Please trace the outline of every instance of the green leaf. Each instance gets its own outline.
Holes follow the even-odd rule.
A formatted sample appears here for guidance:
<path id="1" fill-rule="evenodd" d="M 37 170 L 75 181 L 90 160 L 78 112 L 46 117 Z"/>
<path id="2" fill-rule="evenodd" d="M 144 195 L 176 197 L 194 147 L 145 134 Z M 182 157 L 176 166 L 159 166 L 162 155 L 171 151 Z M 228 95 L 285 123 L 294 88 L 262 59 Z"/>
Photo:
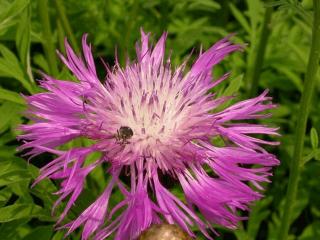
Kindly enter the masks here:
<path id="1" fill-rule="evenodd" d="M 307 35 L 311 36 L 311 26 L 307 24 L 303 21 L 297 17 L 294 17 L 293 19 L 295 23 L 301 27 L 305 32 Z"/>
<path id="2" fill-rule="evenodd" d="M 11 184 L 9 186 L 12 191 L 12 193 L 18 196 L 19 196 L 19 200 L 20 200 L 24 203 L 33 203 L 33 200 L 29 192 L 29 189 L 30 181 L 28 180 L 24 181 L 23 181 Z"/>
<path id="3" fill-rule="evenodd" d="M 4 161 L 4 162 L 10 158 L 14 157 L 15 159 L 14 155 L 16 151 L 16 147 L 14 146 L 0 146 L 0 159 L 1 157 L 0 165 L 1 165 L 3 161 Z"/>
<path id="4" fill-rule="evenodd" d="M 25 160 L 16 157 L 12 157 L 10 158 L 5 160 L 1 160 L 0 163 L 0 186 L 3 186 L 13 184 L 19 182 L 29 182 L 32 177 L 33 173 L 32 166 L 28 164 Z"/>
<path id="5" fill-rule="evenodd" d="M 35 55 L 33 58 L 34 63 L 40 67 L 45 72 L 49 72 L 49 66 L 47 60 L 45 58 L 42 54 L 37 54 L 39 55 Z"/>
<path id="6" fill-rule="evenodd" d="M 247 20 L 243 14 L 236 8 L 234 4 L 230 3 L 229 5 L 230 9 L 234 16 L 242 26 L 247 32 L 248 33 L 250 34 L 251 33 L 251 29 L 249 24 Z"/>
<path id="7" fill-rule="evenodd" d="M 22 240 L 32 240 L 39 239 L 40 236 L 41 238 L 41 240 L 50 240 L 53 233 L 53 231 L 52 226 L 41 226 L 33 229 L 29 234 L 25 236 Z"/>
<path id="8" fill-rule="evenodd" d="M 320 239 L 320 222 L 318 221 L 316 221 L 306 227 L 302 233 L 298 238 L 298 240 L 311 240 Z"/>
<path id="9" fill-rule="evenodd" d="M 28 171 L 24 170 L 15 170 L 13 171 L 9 171 L 5 173 L 0 175 L 0 186 L 4 186 L 15 183 L 19 182 L 28 181 L 30 180 L 30 174 Z"/>
<path id="10" fill-rule="evenodd" d="M 1 44 L 0 45 L 0 52 L 2 56 L 1 58 L 0 56 L 0 76 L 11 77 L 16 79 L 17 80 L 31 93 L 33 92 L 32 86 L 28 80 L 28 79 L 25 74 L 20 63 L 15 55 L 8 48 Z"/>
<path id="11" fill-rule="evenodd" d="M 283 214 L 285 202 L 285 198 L 284 200 L 283 198 L 278 207 L 279 213 L 279 214 L 275 212 L 272 214 L 272 221 L 268 221 L 268 230 L 269 228 L 268 234 L 268 238 L 266 239 L 276 239 L 277 235 L 278 235 L 281 224 L 281 217 L 279 217 Z M 301 189 L 293 206 L 292 215 L 291 214 L 290 224 L 291 224 L 300 216 L 302 212 L 307 206 L 309 202 L 309 196 L 307 192 L 305 190 Z"/>
<path id="12" fill-rule="evenodd" d="M 277 64 L 272 66 L 278 71 L 283 74 L 295 85 L 297 89 L 301 92 L 303 91 L 303 85 L 302 80 L 297 73 L 296 73 L 291 70 L 286 66 L 285 65 L 281 65 Z"/>
<path id="13" fill-rule="evenodd" d="M 279 105 L 281 106 L 277 106 L 277 108 L 275 108 L 270 111 L 272 114 L 273 118 L 282 118 L 287 116 L 291 113 L 291 109 L 288 106 L 284 105 Z"/>
<path id="14" fill-rule="evenodd" d="M 231 96 L 239 90 L 243 82 L 243 74 L 240 75 L 236 77 L 232 78 L 231 82 L 221 94 L 221 96 Z M 217 112 L 224 109 L 229 106 L 232 102 L 233 99 L 230 99 L 222 104 L 216 109 L 214 110 L 217 111 Z M 219 96 L 220 98 L 220 95 Z"/>
<path id="15" fill-rule="evenodd" d="M 250 239 L 249 236 L 243 227 L 241 223 L 238 225 L 240 225 L 234 232 L 235 237 L 236 235 L 236 239 L 241 240 L 248 240 Z"/>
<path id="16" fill-rule="evenodd" d="M 33 76 L 32 76 L 30 60 L 30 55 L 31 29 L 31 24 L 30 17 L 31 19 L 29 7 L 27 7 L 21 15 L 16 33 L 16 44 L 19 56 L 20 59 L 23 67 L 27 73 L 31 81 L 33 81 Z"/>
<path id="17" fill-rule="evenodd" d="M 211 12 L 221 8 L 221 7 L 217 2 L 210 0 L 193 0 L 195 1 L 191 1 L 188 5 L 188 9 L 192 10 L 196 10 L 211 11 Z"/>
<path id="18" fill-rule="evenodd" d="M 24 218 L 17 220 L 15 220 L 10 222 L 2 223 L 0 226 L 0 239 L 9 240 L 20 240 L 21 238 L 17 230 L 22 226 L 27 223 L 30 219 L 27 217 L 28 218 Z"/>
<path id="19" fill-rule="evenodd" d="M 240 88 L 242 84 L 243 78 L 243 74 L 241 74 L 231 80 L 231 82 L 225 90 L 222 95 L 225 96 L 230 96 L 237 92 Z"/>
<path id="20" fill-rule="evenodd" d="M 21 106 L 11 102 L 6 102 L 0 106 L 0 113 L 1 111 L 0 118 L 0 132 L 1 132 L 7 129 L 7 127 L 11 125 L 11 121 L 16 118 L 19 117 L 18 112 L 22 111 L 22 110 Z"/>
<path id="21" fill-rule="evenodd" d="M 19 55 L 19 57 L 21 61 L 23 66 L 26 67 L 27 64 L 26 64 L 28 56 L 30 45 L 30 21 L 29 12 L 27 8 L 23 13 L 20 18 L 19 24 L 16 33 L 16 44 Z"/>
<path id="22" fill-rule="evenodd" d="M 57 195 L 52 194 L 57 191 L 57 189 L 55 185 L 53 184 L 51 180 L 47 179 L 45 179 L 37 184 L 36 186 L 30 189 L 30 192 L 34 195 L 41 199 L 43 201 L 44 205 L 45 208 L 50 209 L 54 203 L 58 198 Z M 58 210 L 62 207 L 60 206 L 61 205 L 57 206 L 57 210 Z"/>
<path id="23" fill-rule="evenodd" d="M 52 239 L 53 240 L 61 240 L 66 239 L 64 237 L 64 233 L 61 231 L 57 231 L 59 232 L 56 232 Z"/>
<path id="24" fill-rule="evenodd" d="M 261 18 L 262 12 L 262 6 L 261 1 L 257 0 L 247 0 L 248 10 L 249 15 L 250 19 L 250 28 L 252 29 L 251 34 L 251 44 L 254 44 L 255 40 L 256 42 L 256 37 L 258 25 L 259 19 Z"/>
<path id="25" fill-rule="evenodd" d="M 9 189 L 11 188 L 6 187 L 0 190 L 0 207 L 4 206 L 7 202 L 11 196 L 12 194 L 11 190 Z"/>
<path id="26" fill-rule="evenodd" d="M 272 197 L 268 197 L 263 199 L 262 200 L 257 202 L 250 212 L 249 220 L 248 223 L 248 227 L 247 232 L 250 237 L 250 239 L 256 239 L 256 237 L 258 233 L 258 231 L 262 222 L 263 221 L 270 215 L 271 211 L 268 209 L 270 204 L 272 201 Z"/>
<path id="27" fill-rule="evenodd" d="M 21 95 L 18 94 L 18 93 L 8 90 L 1 88 L 0 89 L 0 98 L 1 100 L 5 100 L 13 102 L 18 104 L 25 105 L 25 102 Z"/>
<path id="28" fill-rule="evenodd" d="M 20 14 L 29 3 L 29 0 L 17 0 L 12 3 L 6 5 L 1 2 L 1 8 L 2 8 L 0 12 L 0 35 L 4 33 L 8 28 L 14 24 L 15 24 L 15 20 L 14 18 Z"/>
<path id="29" fill-rule="evenodd" d="M 291 223 L 295 221 L 300 215 L 301 213 L 305 208 L 308 204 L 309 200 L 309 197 L 307 193 L 305 192 L 300 191 L 300 195 L 297 199 L 297 200 L 294 205 L 293 208 L 291 219 Z"/>
<path id="30" fill-rule="evenodd" d="M 312 147 L 314 150 L 318 148 L 319 141 L 318 134 L 316 129 L 312 127 L 310 133 L 311 143 Z"/>
<path id="31" fill-rule="evenodd" d="M 303 64 L 304 67 L 308 66 L 307 65 L 308 53 L 306 52 L 296 44 L 293 43 L 289 41 L 288 40 L 287 45 L 295 54 L 296 52 L 297 57 L 299 57 L 299 58 Z"/>
<path id="32" fill-rule="evenodd" d="M 302 167 L 304 165 L 308 162 L 313 159 L 318 160 L 320 160 L 320 149 L 312 149 L 312 151 L 307 155 L 303 157 L 303 161 L 302 161 L 300 166 Z"/>
<path id="33" fill-rule="evenodd" d="M 0 217 L 0 221 L 1 223 L 5 222 L 9 222 L 15 220 L 30 217 L 38 217 L 42 215 L 42 208 L 39 206 L 32 204 L 14 204 L 12 205 L 0 208 L 0 213 L 1 211 Z"/>

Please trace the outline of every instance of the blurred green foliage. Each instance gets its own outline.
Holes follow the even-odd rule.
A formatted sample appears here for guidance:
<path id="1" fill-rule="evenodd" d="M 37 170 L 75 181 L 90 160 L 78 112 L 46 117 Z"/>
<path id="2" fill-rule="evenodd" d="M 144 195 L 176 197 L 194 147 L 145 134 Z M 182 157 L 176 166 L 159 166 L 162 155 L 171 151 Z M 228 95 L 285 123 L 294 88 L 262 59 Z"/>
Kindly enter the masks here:
<path id="1" fill-rule="evenodd" d="M 281 146 L 269 149 L 280 158 L 281 164 L 275 171 L 271 184 L 266 185 L 265 198 L 253 205 L 250 213 L 240 213 L 251 217 L 234 232 L 220 228 L 221 236 L 216 239 L 237 239 L 242 240 L 265 239 L 271 240 L 276 238 L 280 225 L 280 217 L 283 211 L 290 160 L 292 156 L 298 105 L 303 88 L 303 80 L 306 69 L 311 40 L 312 12 L 312 0 L 285 0 L 264 2 L 260 0 L 215 0 L 122 0 L 82 0 L 54 1 L 8 0 L 0 0 L 0 240 L 63 239 L 63 233 L 54 231 L 54 223 L 61 209 L 57 209 L 55 215 L 51 215 L 51 208 L 57 197 L 53 193 L 57 190 L 56 183 L 46 180 L 31 188 L 32 181 L 37 177 L 39 168 L 54 158 L 47 153 L 35 158 L 30 163 L 14 150 L 20 143 L 15 139 L 19 132 L 17 126 L 28 121 L 21 115 L 26 107 L 22 94 L 28 95 L 41 91 L 37 84 L 41 71 L 51 73 L 60 79 L 73 79 L 57 58 L 48 45 L 48 37 L 54 48 L 64 52 L 63 42 L 66 36 L 70 39 L 73 46 L 77 49 L 83 34 L 88 32 L 101 79 L 105 74 L 101 58 L 112 66 L 114 62 L 116 49 L 120 63 L 124 64 L 127 58 L 134 59 L 135 44 L 140 38 L 140 27 L 151 33 L 154 41 L 165 31 L 169 31 L 167 48 L 172 51 L 173 64 L 181 63 L 193 50 L 195 56 L 199 53 L 201 47 L 206 49 L 219 39 L 231 33 L 237 33 L 232 39 L 236 42 L 246 44 L 244 52 L 233 54 L 225 61 L 213 70 L 215 78 L 227 71 L 231 71 L 231 78 L 212 90 L 221 95 L 237 95 L 236 100 L 245 98 L 248 94 L 251 82 L 250 75 L 255 66 L 261 36 L 266 8 L 273 8 L 270 21 L 265 24 L 269 30 L 263 62 L 260 66 L 258 92 L 266 88 L 270 89 L 270 94 L 279 107 L 272 111 L 273 117 L 262 122 L 275 126 L 280 126 L 281 138 Z M 320 239 L 320 150 L 319 145 L 320 119 L 320 75 L 318 71 L 316 87 L 308 123 L 301 177 L 298 194 L 291 222 L 290 239 L 307 240 Z M 104 187 L 108 177 L 104 175 L 104 170 L 101 166 L 90 175 L 84 192 L 68 217 L 72 219 L 94 199 Z M 81 239 L 78 231 L 71 235 L 68 239 Z M 43 12 L 41 5 L 47 4 L 48 12 Z M 49 22 L 44 21 L 46 13 L 49 18 Z M 52 64 L 57 64 L 57 72 L 53 68 Z M 179 189 L 174 189 L 175 194 L 179 195 Z M 48 33 L 48 23 L 52 27 Z M 120 199 L 112 199 L 113 204 Z M 203 239 L 199 232 L 199 239 Z"/>

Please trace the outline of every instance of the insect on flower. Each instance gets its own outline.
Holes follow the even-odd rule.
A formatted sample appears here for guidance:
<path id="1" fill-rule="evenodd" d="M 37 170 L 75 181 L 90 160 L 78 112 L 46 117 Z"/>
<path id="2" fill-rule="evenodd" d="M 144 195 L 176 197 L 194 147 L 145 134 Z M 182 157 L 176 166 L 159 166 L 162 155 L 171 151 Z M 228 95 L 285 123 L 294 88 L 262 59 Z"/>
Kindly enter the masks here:
<path id="1" fill-rule="evenodd" d="M 106 82 L 102 83 L 98 78 L 93 57 L 85 35 L 83 39 L 83 57 L 77 56 L 66 41 L 66 56 L 59 55 L 63 62 L 77 78 L 79 82 L 58 80 L 45 74 L 40 84 L 45 91 L 25 98 L 28 104 L 28 115 L 33 122 L 20 126 L 23 133 L 19 138 L 24 140 L 19 150 L 28 150 L 27 155 L 35 156 L 48 151 L 57 157 L 41 169 L 35 184 L 46 178 L 60 180 L 59 198 L 53 207 L 66 200 L 66 205 L 56 224 L 67 230 L 67 235 L 83 225 L 82 240 L 96 239 L 136 240 L 140 234 L 154 224 L 176 224 L 191 237 L 196 237 L 192 230 L 197 228 L 209 239 L 213 239 L 213 223 L 234 230 L 243 217 L 238 214 L 240 210 L 248 210 L 251 203 L 262 197 L 262 183 L 270 181 L 272 167 L 279 164 L 277 158 L 265 150 L 262 145 L 276 145 L 276 142 L 259 139 L 255 135 L 277 135 L 277 129 L 256 123 L 245 123 L 249 120 L 269 117 L 264 111 L 275 107 L 266 91 L 257 97 L 236 103 L 222 110 L 216 110 L 232 97 L 219 97 L 213 93 L 215 86 L 227 79 L 228 73 L 216 79 L 211 76 L 212 68 L 223 60 L 228 54 L 242 49 L 242 46 L 230 42 L 228 37 L 219 41 L 200 55 L 187 72 L 187 61 L 177 67 L 172 67 L 170 60 L 165 58 L 165 45 L 167 34 L 163 34 L 153 48 L 149 44 L 149 35 L 141 31 L 141 44 L 136 46 L 137 60 L 122 67 L 116 62 L 115 67 L 106 69 L 107 73 Z M 108 166 L 106 173 L 109 177 L 104 190 L 82 213 L 70 222 L 65 223 L 65 217 L 77 201 L 85 185 L 86 177 L 98 166 Z M 79 137 L 92 140 L 89 145 L 61 150 L 57 148 Z M 184 198 L 175 195 L 162 179 L 173 179 L 174 184 L 180 184 Z M 93 152 L 99 152 L 102 157 L 86 165 L 86 158 Z M 110 200 L 119 199 L 119 196 L 114 196 L 116 187 L 120 190 L 117 194 L 122 194 L 121 201 L 111 208 Z M 214 137 L 224 139 L 224 144 L 216 146 L 211 142 Z M 127 182 L 122 181 L 123 173 L 128 173 Z"/>
<path id="2" fill-rule="evenodd" d="M 130 142 L 128 141 L 133 135 L 133 131 L 130 127 L 126 126 L 121 126 L 117 131 L 116 138 L 119 143 L 123 144 L 127 144 Z"/>

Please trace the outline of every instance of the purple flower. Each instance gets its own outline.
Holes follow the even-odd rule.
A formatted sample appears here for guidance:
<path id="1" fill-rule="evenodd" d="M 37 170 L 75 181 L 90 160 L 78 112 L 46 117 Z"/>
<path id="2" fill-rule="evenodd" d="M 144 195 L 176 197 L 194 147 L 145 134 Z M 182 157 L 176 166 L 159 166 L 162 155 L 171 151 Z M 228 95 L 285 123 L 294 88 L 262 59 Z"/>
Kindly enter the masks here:
<path id="1" fill-rule="evenodd" d="M 40 83 L 46 91 L 25 98 L 29 106 L 27 114 L 33 124 L 20 126 L 24 133 L 19 138 L 25 140 L 20 150 L 29 149 L 27 155 L 34 156 L 46 152 L 56 154 L 56 158 L 41 169 L 41 173 L 35 183 L 47 178 L 60 180 L 59 198 L 54 207 L 68 198 L 66 207 L 58 220 L 59 225 L 76 201 L 83 189 L 86 176 L 99 165 L 107 163 L 106 174 L 110 175 L 111 179 L 102 194 L 76 219 L 62 226 L 68 229 L 67 234 L 83 225 L 82 239 L 92 238 L 99 240 L 105 239 L 112 235 L 119 240 L 136 239 L 138 235 L 152 224 L 164 221 L 177 224 L 189 234 L 194 237 L 191 227 L 197 226 L 208 239 L 212 239 L 209 232 L 214 230 L 211 224 L 218 224 L 231 229 L 236 228 L 238 221 L 245 219 L 237 214 L 237 210 L 247 210 L 252 202 L 262 197 L 260 192 L 263 188 L 260 183 L 268 182 L 271 168 L 279 163 L 275 156 L 264 150 L 261 145 L 267 144 L 274 145 L 279 143 L 255 138 L 252 134 L 277 135 L 277 129 L 253 123 L 243 123 L 242 120 L 257 119 L 268 117 L 263 111 L 274 107 L 265 91 L 258 97 L 239 102 L 221 111 L 211 112 L 231 97 L 218 97 L 208 91 L 227 78 L 227 74 L 218 79 L 212 79 L 211 73 L 212 67 L 220 62 L 230 53 L 241 49 L 240 45 L 232 45 L 227 38 L 221 40 L 199 56 L 188 72 L 185 63 L 173 70 L 169 59 L 164 59 L 166 34 L 164 34 L 153 48 L 149 46 L 149 34 L 142 33 L 141 45 L 137 46 L 137 60 L 123 68 L 117 63 L 113 69 L 107 68 L 107 75 L 105 81 L 101 82 L 97 75 L 90 45 L 86 44 L 86 34 L 83 38 L 83 58 L 77 56 L 66 41 L 66 56 L 60 56 L 63 62 L 79 81 L 58 80 L 46 75 Z M 169 176 L 179 182 L 186 199 L 180 199 L 166 188 L 163 179 Z M 62 150 L 59 146 L 79 137 L 89 139 L 92 145 Z M 108 205 L 116 187 L 120 189 L 124 199 L 112 208 Z M 89 164 L 85 164 L 86 157 L 94 152 L 101 152 L 101 158 Z M 221 146 L 215 146 L 210 141 L 219 136 L 225 143 Z M 125 184 L 119 179 L 124 173 L 129 174 L 130 184 Z M 195 207 L 199 210 L 203 217 L 196 214 Z"/>

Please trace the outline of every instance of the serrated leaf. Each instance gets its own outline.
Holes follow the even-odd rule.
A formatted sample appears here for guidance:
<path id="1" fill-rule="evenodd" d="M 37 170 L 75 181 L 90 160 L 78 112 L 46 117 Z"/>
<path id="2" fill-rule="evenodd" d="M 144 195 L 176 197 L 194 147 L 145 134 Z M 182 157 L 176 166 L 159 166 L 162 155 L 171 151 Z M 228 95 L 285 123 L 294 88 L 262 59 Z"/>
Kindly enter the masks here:
<path id="1" fill-rule="evenodd" d="M 21 95 L 18 94 L 18 93 L 8 90 L 1 88 L 0 89 L 0 98 L 1 100 L 5 100 L 13 102 L 18 104 L 25 105 L 25 102 Z"/>
<path id="2" fill-rule="evenodd" d="M 318 148 L 319 140 L 318 134 L 316 129 L 312 127 L 310 132 L 310 136 L 311 142 L 312 147 L 314 150 Z"/>

